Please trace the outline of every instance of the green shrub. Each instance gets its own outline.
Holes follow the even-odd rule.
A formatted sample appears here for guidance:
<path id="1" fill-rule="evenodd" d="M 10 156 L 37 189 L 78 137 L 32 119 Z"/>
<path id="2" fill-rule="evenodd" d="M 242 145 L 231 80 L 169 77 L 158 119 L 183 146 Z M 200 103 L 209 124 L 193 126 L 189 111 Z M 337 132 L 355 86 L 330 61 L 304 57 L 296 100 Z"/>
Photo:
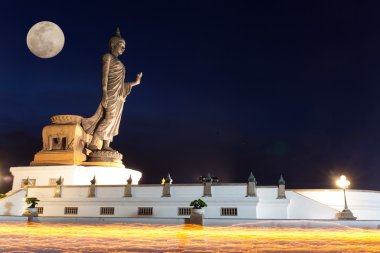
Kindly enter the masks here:
<path id="1" fill-rule="evenodd" d="M 198 209 L 200 209 L 204 207 L 207 207 L 207 205 L 203 200 L 199 199 L 195 200 L 193 200 L 190 204 L 190 206 L 193 206 L 193 208 Z"/>
<path id="2" fill-rule="evenodd" d="M 28 207 L 32 208 L 36 208 L 34 207 L 39 204 L 37 203 L 41 200 L 39 200 L 35 197 L 28 197 L 28 199 L 27 197 L 25 201 L 28 205 L 29 204 L 31 205 Z"/>

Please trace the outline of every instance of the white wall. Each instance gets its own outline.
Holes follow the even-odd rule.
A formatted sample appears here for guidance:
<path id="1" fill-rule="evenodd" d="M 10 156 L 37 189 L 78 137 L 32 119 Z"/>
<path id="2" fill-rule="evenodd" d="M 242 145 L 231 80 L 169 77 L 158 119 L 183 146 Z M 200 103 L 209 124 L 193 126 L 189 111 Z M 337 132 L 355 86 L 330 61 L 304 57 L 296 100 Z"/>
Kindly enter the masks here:
<path id="1" fill-rule="evenodd" d="M 336 212 L 340 211 L 329 206 L 316 201 L 306 197 L 296 192 L 290 191 L 286 192 L 288 198 L 290 199 L 290 203 L 288 211 L 289 215 L 288 218 L 291 219 L 335 219 Z"/>
<path id="2" fill-rule="evenodd" d="M 29 196 L 37 197 L 41 199 L 40 206 L 45 208 L 43 216 L 57 216 L 64 215 L 64 206 L 68 207 L 79 206 L 78 216 L 95 217 L 99 217 L 99 211 L 100 207 L 115 207 L 115 214 L 111 217 L 142 217 L 137 215 L 137 207 L 154 207 L 154 217 L 168 218 L 173 217 L 189 217 L 187 216 L 177 216 L 178 207 L 189 207 L 190 202 L 195 199 L 201 198 L 210 206 L 205 209 L 205 216 L 208 218 L 220 218 L 220 208 L 238 207 L 238 214 L 239 218 L 256 218 L 256 207 L 258 199 L 255 197 L 246 197 L 246 184 L 234 185 L 218 185 L 212 187 L 213 197 L 202 197 L 203 191 L 203 184 L 197 184 L 195 185 L 171 185 L 171 197 L 162 197 L 163 185 L 140 185 L 132 186 L 132 197 L 123 198 L 125 185 L 115 186 L 96 186 L 96 198 L 88 198 L 89 186 L 62 186 L 61 198 L 53 198 L 55 187 L 41 186 L 29 187 Z M 236 218 L 236 216 L 222 216 L 225 218 Z"/>
<path id="3" fill-rule="evenodd" d="M 374 191 L 359 190 L 355 190 L 347 189 L 346 194 L 348 207 L 358 219 L 365 220 L 380 220 L 380 192 Z M 304 196 L 331 207 L 332 208 L 341 211 L 344 207 L 344 198 L 343 191 L 338 189 L 301 189 L 299 190 L 293 190 L 296 192 Z"/>
<path id="4" fill-rule="evenodd" d="M 140 185 L 132 186 L 132 197 L 128 198 L 123 198 L 125 186 L 96 186 L 96 198 L 88 198 L 89 186 L 62 186 L 62 199 L 52 198 L 54 191 L 54 187 L 29 187 L 29 196 L 40 196 L 42 199 L 40 206 L 44 205 L 45 209 L 43 215 L 50 216 L 58 216 L 63 215 L 64 206 L 73 206 L 74 202 L 79 208 L 79 215 L 90 217 L 99 217 L 99 207 L 115 207 L 115 215 L 112 217 L 138 217 L 137 212 L 137 207 L 154 207 L 153 216 L 162 218 L 173 217 L 177 217 L 178 207 L 189 207 L 190 202 L 195 199 L 201 198 L 209 205 L 205 210 L 205 218 L 221 218 L 221 208 L 238 208 L 238 218 L 263 219 L 273 218 L 284 219 L 288 218 L 288 212 L 289 200 L 285 199 L 277 199 L 277 187 L 260 187 L 257 189 L 258 197 L 246 197 L 247 184 L 221 184 L 212 186 L 212 197 L 202 197 L 203 191 L 203 184 L 184 185 L 171 185 L 171 197 L 162 197 L 163 185 Z M 236 218 L 236 216 L 222 216 L 223 218 L 230 219 Z M 56 207 L 59 202 L 60 208 Z"/>
<path id="5" fill-rule="evenodd" d="M 257 207 L 257 219 L 288 219 L 288 211 L 289 199 L 277 199 L 277 192 L 278 188 L 274 186 L 272 187 L 257 187 L 257 194 L 259 201 Z"/>
<path id="6" fill-rule="evenodd" d="M 88 199 L 89 186 L 62 186 L 62 198 L 53 198 L 55 186 L 44 186 L 28 187 L 28 197 L 38 197 L 41 201 L 39 206 L 44 208 L 44 213 L 40 216 L 64 216 L 64 207 L 78 207 L 79 215 L 65 215 L 75 217 L 142 217 L 137 215 L 137 207 L 153 207 L 153 217 L 166 218 L 183 218 L 188 216 L 177 216 L 178 207 L 189 207 L 190 202 L 195 199 L 201 198 L 209 205 L 205 210 L 205 218 L 244 219 L 334 219 L 337 212 L 343 208 L 343 201 L 338 199 L 343 197 L 340 190 L 286 190 L 287 199 L 277 199 L 277 187 L 257 187 L 257 197 L 246 197 L 246 184 L 228 184 L 212 185 L 212 197 L 202 197 L 204 185 L 200 184 L 171 185 L 171 197 L 162 197 L 162 185 L 156 185 L 138 185 L 132 186 L 132 197 L 123 197 L 125 185 L 104 185 L 96 186 L 96 196 Z M 365 220 L 380 220 L 380 192 L 368 191 L 356 191 L 350 190 L 347 194 L 347 200 L 350 208 L 358 219 Z M 22 211 L 23 195 L 18 193 L 7 200 L 12 203 L 12 211 L 6 211 L 5 201 L 0 199 L 0 213 L 6 213 L 19 216 Z M 237 208 L 239 216 L 220 216 L 221 208 Z M 110 216 L 100 215 L 100 207 L 115 207 L 115 214 Z"/>
<path id="7" fill-rule="evenodd" d="M 48 186 L 51 178 L 57 178 L 62 177 L 64 180 L 63 185 L 89 185 L 94 176 L 96 176 L 96 183 L 99 185 L 118 185 L 125 184 L 131 175 L 132 179 L 132 184 L 138 184 L 141 177 L 142 173 L 138 171 L 124 168 L 95 166 L 86 166 L 64 165 L 62 166 L 35 166 L 15 167 L 11 167 L 10 171 L 14 177 L 12 190 L 20 189 L 22 182 L 22 180 L 27 178 L 36 179 L 36 186 Z"/>
<path id="8" fill-rule="evenodd" d="M 2 199 L 0 199 L 0 215 L 16 215 L 21 216 L 26 206 L 26 203 L 24 202 L 26 191 L 24 190 L 20 190 L 12 193 L 6 197 Z"/>

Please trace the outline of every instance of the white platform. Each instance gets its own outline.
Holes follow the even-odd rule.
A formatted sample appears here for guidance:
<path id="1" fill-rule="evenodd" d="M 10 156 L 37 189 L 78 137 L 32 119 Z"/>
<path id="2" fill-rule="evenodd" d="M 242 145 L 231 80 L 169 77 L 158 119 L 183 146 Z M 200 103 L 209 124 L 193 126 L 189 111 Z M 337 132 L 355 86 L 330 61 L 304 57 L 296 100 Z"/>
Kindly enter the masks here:
<path id="1" fill-rule="evenodd" d="M 163 197 L 163 186 L 158 184 L 152 185 L 135 185 L 131 187 L 131 197 L 125 197 L 126 185 L 96 185 L 95 197 L 89 197 L 90 185 L 74 186 L 63 186 L 61 190 L 61 197 L 54 197 L 55 191 L 55 186 L 41 186 L 29 187 L 16 196 L 12 195 L 0 201 L 0 215 L 21 215 L 21 207 L 24 203 L 22 199 L 26 193 L 30 197 L 37 197 L 40 201 L 38 207 L 43 207 L 43 212 L 38 216 L 45 217 L 71 217 L 132 218 L 182 219 L 190 216 L 180 214 L 179 208 L 190 208 L 190 202 L 195 199 L 201 198 L 209 205 L 205 209 L 205 219 L 215 219 L 223 223 L 230 219 L 237 224 L 239 219 L 244 223 L 252 219 L 265 220 L 277 219 L 290 220 L 336 220 L 335 215 L 344 208 L 344 203 L 341 189 L 329 189 L 309 190 L 305 189 L 295 190 L 286 190 L 286 199 L 277 199 L 277 187 L 263 186 L 257 186 L 257 197 L 246 197 L 247 184 L 225 184 L 211 185 L 212 197 L 203 197 L 203 184 L 175 184 L 170 187 L 171 197 Z M 347 200 L 350 209 L 359 220 L 376 220 L 380 226 L 380 192 L 372 191 L 361 191 L 348 189 L 347 194 Z M 305 196 L 307 192 L 312 192 L 317 197 L 323 195 L 325 191 L 329 191 L 330 198 L 335 199 L 334 195 L 341 197 L 330 205 L 324 204 L 315 199 L 311 195 Z M 236 208 L 236 215 L 222 215 L 222 208 Z M 111 216 L 99 213 L 102 207 L 114 208 L 114 212 Z M 78 207 L 78 212 L 74 215 L 65 213 L 65 207 Z M 151 215 L 139 215 L 139 208 L 152 208 Z"/>
<path id="2" fill-rule="evenodd" d="M 58 179 L 61 176 L 64 180 L 63 185 L 89 185 L 94 176 L 96 177 L 96 185 L 125 185 L 131 175 L 132 180 L 132 184 L 138 184 L 138 183 L 143 173 L 132 169 L 113 167 L 90 166 L 64 165 L 62 166 L 35 166 L 15 167 L 11 167 L 10 171 L 14 177 L 12 191 L 19 189 L 22 185 L 22 180 L 28 178 L 31 180 L 35 181 L 35 186 L 46 186 L 55 184 L 54 180 Z"/>

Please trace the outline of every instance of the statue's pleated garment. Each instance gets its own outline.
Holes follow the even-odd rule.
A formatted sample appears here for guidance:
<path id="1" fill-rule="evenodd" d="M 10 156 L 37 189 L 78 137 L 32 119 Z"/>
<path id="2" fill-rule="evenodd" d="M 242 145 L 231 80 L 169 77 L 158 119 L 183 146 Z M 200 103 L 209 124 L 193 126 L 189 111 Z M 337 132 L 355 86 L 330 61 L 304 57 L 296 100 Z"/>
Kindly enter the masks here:
<path id="1" fill-rule="evenodd" d="M 107 106 L 105 109 L 101 103 L 93 116 L 89 118 L 82 119 L 82 125 L 86 133 L 96 136 L 102 140 L 108 140 L 112 141 L 114 136 L 118 134 L 124 103 L 126 98 L 131 91 L 131 85 L 128 83 L 124 83 L 125 75 L 125 68 L 121 61 L 120 61 L 115 57 L 111 55 L 111 58 L 109 67 L 107 87 Z M 106 53 L 105 57 L 107 57 Z"/>

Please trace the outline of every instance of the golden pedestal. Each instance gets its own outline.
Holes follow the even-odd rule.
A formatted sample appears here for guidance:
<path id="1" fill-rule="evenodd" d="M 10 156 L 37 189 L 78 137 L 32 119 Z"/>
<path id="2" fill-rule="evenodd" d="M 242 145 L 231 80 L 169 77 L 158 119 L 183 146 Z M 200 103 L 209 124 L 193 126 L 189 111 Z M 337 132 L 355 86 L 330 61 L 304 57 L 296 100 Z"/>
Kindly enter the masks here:
<path id="1" fill-rule="evenodd" d="M 34 166 L 55 165 L 73 165 L 96 166 L 117 167 L 124 168 L 122 161 L 122 155 L 117 152 L 99 151 L 93 151 L 96 153 L 104 153 L 104 160 L 89 160 L 91 151 L 86 148 L 86 144 L 90 142 L 92 137 L 84 131 L 81 125 L 82 116 L 74 115 L 56 115 L 51 118 L 52 125 L 45 126 L 42 131 L 43 149 L 34 155 L 34 160 L 29 164 Z M 113 158 L 115 152 L 119 155 L 120 159 L 108 159 L 108 157 Z M 98 143 L 98 147 L 100 148 L 102 143 Z"/>
<path id="2" fill-rule="evenodd" d="M 43 142 L 43 149 L 36 154 L 35 153 L 34 159 L 31 163 L 31 165 L 79 165 L 87 159 L 85 152 L 85 145 L 89 137 L 80 125 L 79 118 L 77 122 L 73 122 L 49 125 L 44 127 L 42 132 Z"/>

